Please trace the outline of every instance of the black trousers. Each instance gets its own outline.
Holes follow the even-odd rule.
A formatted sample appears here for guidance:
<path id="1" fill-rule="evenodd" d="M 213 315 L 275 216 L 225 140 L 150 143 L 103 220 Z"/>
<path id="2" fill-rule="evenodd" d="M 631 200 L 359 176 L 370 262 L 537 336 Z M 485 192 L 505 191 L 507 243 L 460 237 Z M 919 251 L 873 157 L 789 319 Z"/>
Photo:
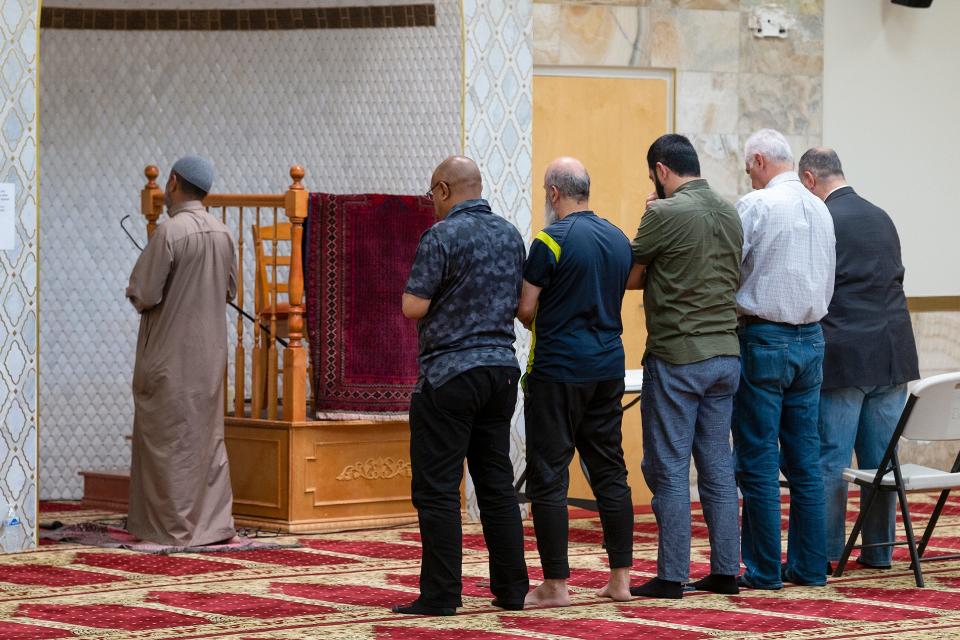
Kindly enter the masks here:
<path id="1" fill-rule="evenodd" d="M 525 406 L 527 445 L 527 496 L 531 501 L 538 549 L 545 578 L 562 579 L 569 577 L 567 492 L 569 484 L 568 468 L 576 448 L 588 470 L 592 489 L 598 505 L 610 569 L 632 566 L 633 530 L 633 511 L 622 447 L 621 431 L 623 380 L 582 383 L 565 383 L 540 380 L 532 377 L 528 379 Z"/>
<path id="2" fill-rule="evenodd" d="M 461 590 L 462 531 L 459 489 L 466 459 L 475 488 L 484 536 L 489 553 L 489 569 L 492 594 L 504 603 L 522 603 L 529 588 L 528 576 L 525 563 L 522 524 L 513 484 L 513 469 L 510 460 L 510 423 L 516 404 L 519 370 L 512 367 L 477 367 L 459 375 L 435 389 L 426 380 L 421 391 L 413 395 L 410 412 L 413 505 L 417 508 L 422 542 L 422 556 L 419 601 L 433 607 L 462 607 Z"/>

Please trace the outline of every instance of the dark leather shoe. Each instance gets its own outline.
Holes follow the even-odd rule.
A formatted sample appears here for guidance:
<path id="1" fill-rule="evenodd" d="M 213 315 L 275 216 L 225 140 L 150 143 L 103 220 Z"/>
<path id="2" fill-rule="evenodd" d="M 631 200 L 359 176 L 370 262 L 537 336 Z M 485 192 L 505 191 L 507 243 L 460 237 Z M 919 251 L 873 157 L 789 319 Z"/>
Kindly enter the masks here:
<path id="1" fill-rule="evenodd" d="M 456 609 L 451 607 L 433 607 L 423 604 L 416 600 L 407 605 L 397 605 L 392 607 L 391 610 L 393 613 L 409 615 L 442 616 L 452 616 L 456 614 Z"/>

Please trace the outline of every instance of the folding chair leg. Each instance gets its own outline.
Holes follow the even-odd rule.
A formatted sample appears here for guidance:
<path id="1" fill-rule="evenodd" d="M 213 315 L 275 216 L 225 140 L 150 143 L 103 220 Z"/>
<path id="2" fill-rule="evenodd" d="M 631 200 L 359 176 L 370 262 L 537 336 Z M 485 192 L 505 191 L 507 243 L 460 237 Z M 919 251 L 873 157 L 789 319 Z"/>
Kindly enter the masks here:
<path id="1" fill-rule="evenodd" d="M 878 495 L 879 490 L 874 489 L 870 494 L 865 505 L 861 505 L 858 515 L 841 557 L 833 574 L 833 577 L 841 577 L 854 547 L 861 532 L 864 518 Z M 861 497 L 863 494 L 864 487 L 861 487 Z"/>
<path id="2" fill-rule="evenodd" d="M 926 527 L 918 548 L 918 556 L 922 558 L 939 518 L 946 503 L 951 490 L 947 489 L 942 491 L 935 508 L 931 515 Z"/>
<path id="3" fill-rule="evenodd" d="M 914 573 L 917 586 L 924 589 L 924 582 L 920 566 L 919 557 L 915 539 L 913 533 L 912 524 L 905 492 L 901 484 L 897 488 L 905 530 L 912 561 L 911 567 Z"/>

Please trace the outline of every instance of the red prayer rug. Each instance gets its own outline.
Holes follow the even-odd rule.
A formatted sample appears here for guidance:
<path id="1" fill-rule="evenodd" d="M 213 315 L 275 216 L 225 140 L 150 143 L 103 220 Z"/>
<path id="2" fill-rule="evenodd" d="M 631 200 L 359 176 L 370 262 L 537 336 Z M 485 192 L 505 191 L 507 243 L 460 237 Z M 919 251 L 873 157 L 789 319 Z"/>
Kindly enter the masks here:
<path id="1" fill-rule="evenodd" d="M 411 393 L 418 376 L 416 324 L 402 316 L 400 302 L 421 234 L 434 223 L 433 206 L 426 197 L 371 194 L 341 195 L 311 192 L 304 255 L 306 311 L 315 404 L 318 419 L 384 418 L 401 417 L 408 411 Z"/>
<path id="2" fill-rule="evenodd" d="M 279 538 L 278 543 L 301 543 L 299 548 L 169 556 L 57 543 L 26 553 L 0 555 L 0 638 L 7 640 L 58 638 L 161 640 L 174 639 L 291 640 L 321 638 L 376 640 L 634 640 L 846 639 L 879 640 L 935 640 L 960 637 L 960 561 L 924 562 L 927 589 L 915 588 L 905 548 L 896 549 L 893 569 L 881 572 L 851 564 L 842 579 L 829 578 L 827 586 L 814 588 L 789 585 L 777 592 L 744 590 L 736 597 L 694 592 L 677 601 L 637 599 L 618 604 L 596 596 L 607 575 L 606 556 L 595 533 L 601 529 L 596 516 L 570 520 L 571 607 L 507 612 L 490 606 L 488 558 L 479 524 L 464 524 L 463 606 L 453 618 L 402 617 L 391 613 L 388 606 L 411 601 L 417 594 L 420 549 L 415 527 Z M 635 517 L 633 582 L 640 583 L 656 573 L 657 534 L 653 514 L 643 509 Z M 960 532 L 960 500 L 955 500 L 941 520 L 931 544 L 930 554 L 955 551 Z M 697 578 L 709 571 L 709 546 L 699 528 L 691 552 L 691 575 Z M 534 585 L 542 579 L 530 529 L 526 528 L 527 562 Z M 932 497 L 910 496 L 918 514 L 932 503 Z M 694 504 L 693 521 L 702 521 L 702 508 Z M 920 530 L 925 524 L 921 515 L 914 524 Z"/>

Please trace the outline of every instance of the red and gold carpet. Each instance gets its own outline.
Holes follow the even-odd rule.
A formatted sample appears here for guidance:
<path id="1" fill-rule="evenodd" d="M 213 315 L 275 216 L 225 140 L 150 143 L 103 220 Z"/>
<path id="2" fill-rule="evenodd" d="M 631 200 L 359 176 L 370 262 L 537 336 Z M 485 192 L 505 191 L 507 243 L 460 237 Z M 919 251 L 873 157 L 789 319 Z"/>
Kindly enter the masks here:
<path id="1" fill-rule="evenodd" d="M 900 548 L 892 571 L 855 568 L 822 588 L 789 587 L 777 592 L 744 591 L 737 597 L 695 594 L 678 601 L 635 600 L 624 605 L 600 600 L 593 593 L 605 581 L 606 567 L 597 518 L 571 520 L 572 607 L 508 613 L 489 606 L 485 547 L 477 525 L 464 526 L 464 608 L 453 618 L 415 618 L 393 615 L 386 607 L 411 600 L 416 596 L 419 552 L 417 529 L 408 528 L 299 537 L 301 548 L 165 556 L 66 544 L 45 545 L 36 551 L 0 556 L 0 638 L 7 640 L 59 638 L 237 639 L 361 638 L 375 640 L 517 640 L 521 638 L 606 640 L 640 638 L 678 640 L 765 638 L 786 640 L 827 639 L 960 639 L 960 561 L 924 563 L 928 589 L 916 589 Z M 656 526 L 650 514 L 639 514 L 635 532 L 635 583 L 655 573 Z M 960 502 L 948 506 L 930 553 L 960 550 Z M 695 509 L 692 575 L 708 572 L 708 551 L 702 513 Z M 531 528 L 527 523 L 528 561 L 534 580 L 540 577 Z M 915 513 L 929 512 L 933 504 L 914 497 Z M 44 520 L 63 519 L 68 513 L 43 512 Z M 83 512 L 68 512 L 74 520 L 83 518 Z"/>

